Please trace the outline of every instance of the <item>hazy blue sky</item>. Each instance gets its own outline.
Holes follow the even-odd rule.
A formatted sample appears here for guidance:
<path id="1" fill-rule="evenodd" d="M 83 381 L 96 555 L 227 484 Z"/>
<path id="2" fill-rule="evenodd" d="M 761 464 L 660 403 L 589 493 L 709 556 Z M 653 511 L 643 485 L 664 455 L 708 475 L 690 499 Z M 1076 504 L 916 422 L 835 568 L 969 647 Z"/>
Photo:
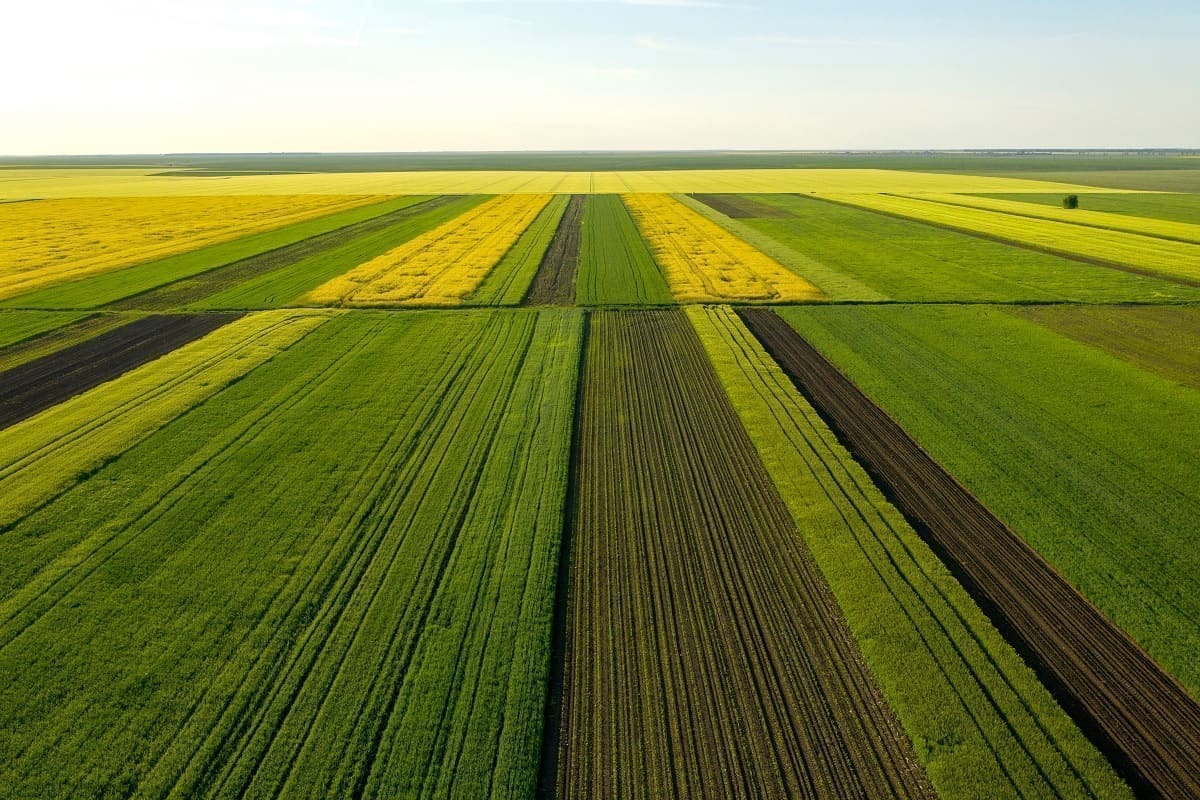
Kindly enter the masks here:
<path id="1" fill-rule="evenodd" d="M 1200 2 L 1025 2 L 790 2 L 771 0 L 447 0 L 242 3 L 134 0 L 1 0 L 0 67 L 6 77 L 0 97 L 0 153 L 335 150 L 770 148 L 935 148 L 1041 146 L 1200 146 Z"/>

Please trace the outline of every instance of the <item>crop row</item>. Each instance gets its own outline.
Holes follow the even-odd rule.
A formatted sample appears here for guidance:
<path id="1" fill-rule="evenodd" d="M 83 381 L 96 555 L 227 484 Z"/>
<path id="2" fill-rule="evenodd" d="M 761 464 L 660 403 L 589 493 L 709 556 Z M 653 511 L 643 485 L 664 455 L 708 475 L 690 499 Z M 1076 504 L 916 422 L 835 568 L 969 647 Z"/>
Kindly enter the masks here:
<path id="1" fill-rule="evenodd" d="M 561 797 L 607 797 L 637 794 L 652 797 L 932 797 L 909 742 L 875 684 L 831 594 L 744 430 L 684 313 L 677 311 L 599 312 L 592 315 L 579 414 L 576 521 L 572 532 L 568 630 L 557 784 Z"/>
<path id="2" fill-rule="evenodd" d="M 836 598 L 874 676 L 916 748 L 916 752 L 940 797 L 1058 796 L 1063 797 L 1122 797 L 1127 793 L 1101 755 L 1090 744 L 936 556 L 881 493 L 771 357 L 730 309 L 691 307 L 687 312 L 738 414 Z"/>
<path id="3" fill-rule="evenodd" d="M 738 313 L 833 427 L 908 518 L 954 569 L 967 589 L 975 595 L 1051 688 L 1139 790 L 1167 797 L 1195 796 L 1200 788 L 1200 705 L 1123 631 L 1085 599 L 1079 591 L 933 459 L 901 427 L 777 315 L 759 308 Z"/>
<path id="4" fill-rule="evenodd" d="M 672 293 L 621 197 L 613 195 L 588 197 L 583 221 L 582 242 L 576 296 L 578 304 L 592 306 L 611 305 L 643 305 L 668 304 L 672 302 Z"/>
<path id="5" fill-rule="evenodd" d="M 81 480 L 137 442 L 283 350 L 329 318 L 327 312 L 288 310 L 250 315 L 135 370 L 0 431 L 0 530 L 8 529 L 29 512 Z"/>
<path id="6" fill-rule="evenodd" d="M 838 367 L 991 510 L 1192 691 L 1200 693 L 1200 665 L 1193 655 L 1200 649 L 1200 554 L 1193 545 L 1191 531 L 1200 530 L 1200 472 L 1200 440 L 1183 432 L 1182 421 L 1200 418 L 1200 393 L 996 308 L 893 307 L 779 310 L 780 315 Z"/>
<path id="7" fill-rule="evenodd" d="M 572 197 L 559 194 L 551 200 L 506 254 L 487 275 L 481 284 L 467 299 L 469 305 L 519 305 L 530 292 L 548 251 L 566 218 Z M 575 200 L 575 206 L 579 206 L 579 200 Z"/>
<path id="8" fill-rule="evenodd" d="M 0 372 L 0 428 L 6 427 L 168 353 L 236 319 L 239 314 L 228 312 L 202 314 L 151 315 L 139 318 L 65 348 Z"/>
<path id="9" fill-rule="evenodd" d="M 111 448 L 91 476 L 20 519 L 0 543 L 0 669 L 10 678 L 0 690 L 0 793 L 20 797 L 139 796 L 530 796 L 537 769 L 580 326 L 579 314 L 565 311 L 336 316 L 237 382 L 119 454 Z M 109 432 L 76 435 L 74 448 L 106 452 L 92 443 Z M 228 326 L 225 330 L 291 312 L 267 312 Z"/>

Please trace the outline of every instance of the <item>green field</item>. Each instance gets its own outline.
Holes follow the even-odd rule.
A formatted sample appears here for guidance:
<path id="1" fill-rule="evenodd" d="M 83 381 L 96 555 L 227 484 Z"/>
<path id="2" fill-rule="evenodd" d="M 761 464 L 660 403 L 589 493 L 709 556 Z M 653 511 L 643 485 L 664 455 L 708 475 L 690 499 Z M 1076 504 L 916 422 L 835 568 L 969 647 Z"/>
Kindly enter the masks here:
<path id="1" fill-rule="evenodd" d="M 175 408 L 174 420 L 138 443 L 126 439 L 90 477 L 22 518 L 0 540 L 0 664 L 11 679 L 0 692 L 0 782 L 7 797 L 91 796 L 115 792 L 216 796 L 248 794 L 528 796 L 536 777 L 558 536 L 561 525 L 581 316 L 566 312 L 339 316 L 203 404 Z M 101 432 L 80 437 L 75 447 L 102 452 Z"/>
<path id="2" fill-rule="evenodd" d="M 807 198 L 767 195 L 757 197 L 761 202 L 791 212 L 787 219 L 746 219 L 738 221 L 825 266 L 844 274 L 896 301 L 1097 302 L 1200 300 L 1200 290 L 1153 278 L 1081 263 L 903 219 Z"/>
<path id="3" fill-rule="evenodd" d="M 86 314 L 78 312 L 5 311 L 0 311 L 0 350 L 70 324 L 84 318 Z"/>
<path id="4" fill-rule="evenodd" d="M 577 288 L 577 303 L 583 306 L 669 304 L 673 302 L 670 290 L 652 255 L 620 198 L 611 194 L 589 197 L 584 211 L 582 239 Z"/>
<path id="5" fill-rule="evenodd" d="M 839 602 L 871 668 L 905 728 L 941 798 L 988 795 L 1125 796 L 1124 787 L 945 568 L 876 487 L 729 308 L 692 309 L 688 313 L 728 393 L 805 540 Z"/>
<path id="6" fill-rule="evenodd" d="M 829 195 L 836 201 L 945 228 L 1104 266 L 1160 277 L 1193 286 L 1200 285 L 1200 245 L 1190 242 L 1168 240 L 1118 231 L 1058 222 L 887 194 L 868 195 Z"/>
<path id="7" fill-rule="evenodd" d="M 1200 691 L 1200 666 L 1193 657 L 1200 645 L 1200 554 L 1192 545 L 1192 534 L 1200 525 L 1199 439 L 1188 434 L 1184 421 L 1200 418 L 1200 393 L 993 307 L 900 307 L 783 310 L 784 318 L 829 357 L 987 505 L 1194 692 Z"/>
<path id="8" fill-rule="evenodd" d="M 0 157 L 4 196 L 34 192 L 109 210 L 65 224 L 65 211 L 0 212 L 0 235 L 13 244 L 12 283 L 40 274 L 45 288 L 0 303 L 0 689 L 0 799 L 96 797 L 648 797 L 1115 798 L 1200 793 L 1200 434 L 1200 194 L 1086 190 L 1095 175 L 1133 183 L 1187 183 L 1196 155 L 1113 153 L 505 153 L 193 155 L 38 159 L 25 171 Z M 77 280 L 51 269 L 64 253 L 92 255 L 72 225 L 137 218 L 147 229 L 96 225 L 97 248 L 116 265 L 190 232 L 195 214 L 160 227 L 155 194 L 201 197 L 219 222 L 235 195 L 344 194 L 353 186 L 380 202 Z M 769 261 L 776 279 L 804 278 L 806 292 L 774 307 L 735 288 Z M 368 288 L 390 304 L 375 310 L 310 307 L 324 292 L 336 302 Z M 674 299 L 663 267 L 703 288 Z M 1064 192 L 1080 194 L 1079 212 L 1061 209 Z M 1015 178 L 1054 172 L 1057 184 Z M 1102 683 L 1120 674 L 1118 700 Z"/>
<path id="9" fill-rule="evenodd" d="M 1078 195 L 1080 209 L 1193 224 L 1200 224 L 1200 195 L 1185 193 L 1108 193 L 1082 193 Z M 1039 194 L 999 194 L 982 196 L 1027 203 L 1033 203 L 1061 208 L 1063 198 L 1057 195 Z"/>

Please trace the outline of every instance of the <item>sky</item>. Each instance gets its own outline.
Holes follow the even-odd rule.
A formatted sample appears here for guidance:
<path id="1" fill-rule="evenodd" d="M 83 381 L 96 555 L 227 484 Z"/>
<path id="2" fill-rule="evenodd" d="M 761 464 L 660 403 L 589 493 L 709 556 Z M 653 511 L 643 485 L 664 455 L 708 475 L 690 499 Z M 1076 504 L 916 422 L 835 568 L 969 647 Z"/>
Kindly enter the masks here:
<path id="1" fill-rule="evenodd" d="M 953 1 L 661 0 L 268 0 L 256 2 L 156 0 L 0 0 L 0 154 L 59 154 L 201 152 L 703 149 L 942 149 L 1001 147 L 1200 147 L 1200 2 Z"/>

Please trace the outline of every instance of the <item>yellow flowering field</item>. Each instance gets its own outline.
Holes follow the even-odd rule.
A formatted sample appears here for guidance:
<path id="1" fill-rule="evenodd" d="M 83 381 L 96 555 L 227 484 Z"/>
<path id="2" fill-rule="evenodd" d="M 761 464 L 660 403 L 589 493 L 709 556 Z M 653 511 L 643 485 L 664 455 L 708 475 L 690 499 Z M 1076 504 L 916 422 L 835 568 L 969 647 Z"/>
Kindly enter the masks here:
<path id="1" fill-rule="evenodd" d="M 31 198 L 110 196 L 293 195 L 298 194 L 358 195 L 567 193 L 580 194 L 660 193 L 764 193 L 821 192 L 856 193 L 892 192 L 991 193 L 1097 193 L 1129 191 L 1022 177 L 1005 177 L 876 169 L 722 169 L 617 171 L 421 171 L 212 176 L 182 172 L 170 177 L 155 175 L 156 169 L 86 169 L 34 170 L 0 169 L 0 201 Z"/>
<path id="2" fill-rule="evenodd" d="M 161 258 L 377 201 L 381 197 L 332 195 L 283 195 L 279 196 L 76 198 L 0 203 L 0 298 L 10 297 L 47 286 Z"/>
<path id="3" fill-rule="evenodd" d="M 502 195 L 481 204 L 462 215 L 387 252 L 320 286 L 305 297 L 304 301 L 326 305 L 377 306 L 413 305 L 458 305 L 479 286 L 488 273 L 503 257 L 552 198 L 549 194 Z"/>
<path id="4" fill-rule="evenodd" d="M 667 195 L 659 194 L 627 194 L 623 199 L 664 273 L 676 300 L 700 302 L 739 301 L 790 301 L 819 299 L 823 295 L 817 287 L 718 225 Z"/>

